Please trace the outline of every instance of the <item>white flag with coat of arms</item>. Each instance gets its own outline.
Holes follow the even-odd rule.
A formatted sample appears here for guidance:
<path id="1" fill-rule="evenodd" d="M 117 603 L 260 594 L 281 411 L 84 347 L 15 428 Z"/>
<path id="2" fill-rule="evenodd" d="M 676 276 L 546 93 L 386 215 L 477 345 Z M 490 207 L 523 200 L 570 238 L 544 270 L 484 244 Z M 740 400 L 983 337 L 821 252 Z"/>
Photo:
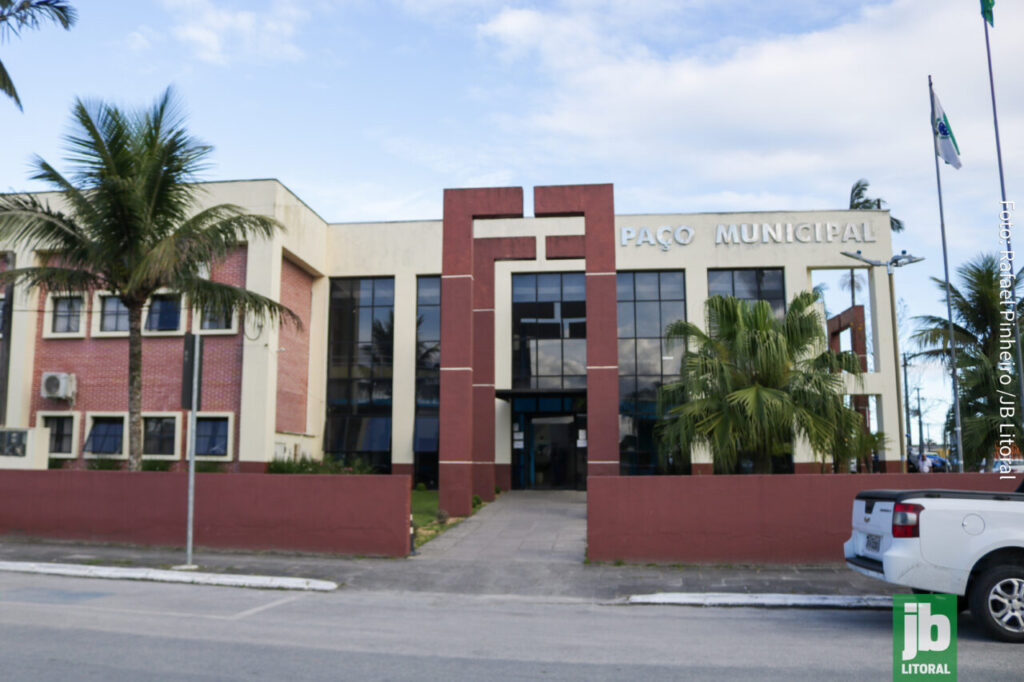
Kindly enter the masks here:
<path id="1" fill-rule="evenodd" d="M 937 96 L 933 90 L 932 97 L 933 132 L 936 137 L 938 155 L 946 163 L 958 170 L 961 166 L 959 149 L 950 125 Z"/>

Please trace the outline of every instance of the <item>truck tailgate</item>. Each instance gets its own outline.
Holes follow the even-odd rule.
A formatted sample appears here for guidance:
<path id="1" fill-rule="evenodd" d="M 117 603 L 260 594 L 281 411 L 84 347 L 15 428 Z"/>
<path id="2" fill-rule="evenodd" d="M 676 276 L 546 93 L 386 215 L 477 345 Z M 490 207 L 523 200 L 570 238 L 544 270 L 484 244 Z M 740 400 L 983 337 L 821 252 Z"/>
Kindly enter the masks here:
<path id="1" fill-rule="evenodd" d="M 894 500 L 875 497 L 861 493 L 854 501 L 852 517 L 852 523 L 854 546 L 857 555 L 866 557 L 876 560 L 881 560 L 882 554 L 891 545 L 892 539 L 891 532 Z"/>

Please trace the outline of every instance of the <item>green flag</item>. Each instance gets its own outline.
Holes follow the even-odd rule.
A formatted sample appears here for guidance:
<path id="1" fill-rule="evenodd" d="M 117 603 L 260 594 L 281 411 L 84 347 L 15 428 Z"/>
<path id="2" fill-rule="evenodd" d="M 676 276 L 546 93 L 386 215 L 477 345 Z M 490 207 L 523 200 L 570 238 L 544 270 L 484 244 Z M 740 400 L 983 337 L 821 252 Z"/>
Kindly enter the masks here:
<path id="1" fill-rule="evenodd" d="M 993 8 L 995 0 L 980 0 L 981 4 L 981 13 L 986 22 L 990 25 L 994 27 Z"/>

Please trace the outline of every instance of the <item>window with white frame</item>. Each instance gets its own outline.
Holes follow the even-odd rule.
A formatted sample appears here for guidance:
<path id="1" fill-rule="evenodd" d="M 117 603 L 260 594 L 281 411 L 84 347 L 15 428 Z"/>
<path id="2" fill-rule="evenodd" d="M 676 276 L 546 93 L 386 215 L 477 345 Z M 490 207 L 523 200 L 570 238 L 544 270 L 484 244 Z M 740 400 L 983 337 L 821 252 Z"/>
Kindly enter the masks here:
<path id="1" fill-rule="evenodd" d="M 68 295 L 64 296 L 53 296 L 52 301 L 52 310 L 50 327 L 52 334 L 78 334 L 81 330 L 81 322 L 83 307 L 83 297 L 79 295 Z"/>
<path id="2" fill-rule="evenodd" d="M 173 332 L 179 330 L 181 317 L 181 294 L 154 294 L 150 300 L 144 330 L 152 332 Z"/>
<path id="3" fill-rule="evenodd" d="M 219 310 L 211 306 L 207 306 L 202 310 L 200 328 L 202 332 L 227 332 L 235 330 L 234 320 L 236 316 L 233 312 L 229 311 Z"/>
<path id="4" fill-rule="evenodd" d="M 151 416 L 143 415 L 143 450 L 144 456 L 174 456 L 178 454 L 177 446 L 178 420 L 174 415 L 161 415 Z"/>
<path id="5" fill-rule="evenodd" d="M 89 430 L 83 450 L 88 454 L 96 456 L 121 456 L 124 452 L 125 419 L 124 415 L 89 415 Z"/>
<path id="6" fill-rule="evenodd" d="M 112 295 L 100 295 L 100 323 L 99 328 L 101 332 L 127 332 L 129 329 L 129 317 L 128 310 L 119 297 Z"/>
<path id="7" fill-rule="evenodd" d="M 48 452 L 51 457 L 75 457 L 75 418 L 73 413 L 70 414 L 41 414 L 42 426 L 49 428 L 49 445 Z"/>
<path id="8" fill-rule="evenodd" d="M 195 450 L 196 456 L 206 456 L 225 457 L 230 454 L 230 419 L 226 416 L 198 416 L 196 420 L 196 439 Z"/>

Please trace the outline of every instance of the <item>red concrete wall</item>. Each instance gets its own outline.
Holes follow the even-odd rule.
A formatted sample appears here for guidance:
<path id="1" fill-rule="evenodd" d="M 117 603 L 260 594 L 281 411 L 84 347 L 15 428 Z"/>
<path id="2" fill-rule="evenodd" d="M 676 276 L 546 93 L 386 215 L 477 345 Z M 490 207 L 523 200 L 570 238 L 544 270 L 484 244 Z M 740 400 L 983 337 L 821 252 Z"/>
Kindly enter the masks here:
<path id="1" fill-rule="evenodd" d="M 996 474 L 946 474 L 796 475 L 588 477 L 588 557 L 593 560 L 669 561 L 682 562 L 732 562 L 737 561 L 779 563 L 834 562 L 843 561 L 843 544 L 850 536 L 853 497 L 861 490 L 888 488 L 899 489 L 939 488 L 1013 491 L 1021 480 L 1000 480 Z"/>
<path id="2" fill-rule="evenodd" d="M 408 476 L 277 475 L 258 474 L 200 474 L 196 476 L 195 544 L 203 547 L 288 550 L 394 556 L 406 556 L 409 542 L 410 481 Z M 64 539 L 183 546 L 186 540 L 187 475 L 177 473 L 63 470 L 59 471 L 0 471 L 0 533 Z"/>
<path id="3" fill-rule="evenodd" d="M 288 260 L 283 258 L 282 264 L 280 301 L 298 316 L 302 324 L 301 328 L 292 324 L 282 323 L 279 334 L 279 344 L 282 349 L 278 354 L 276 416 L 276 432 L 306 433 L 306 419 L 309 360 L 309 335 L 311 315 L 313 277 Z"/>
<path id="4" fill-rule="evenodd" d="M 128 412 L 128 337 L 91 337 L 92 316 L 101 313 L 92 309 L 92 296 L 86 295 L 86 312 L 81 321 L 87 335 L 83 338 L 42 338 L 45 315 L 37 315 L 36 342 L 33 375 L 31 420 L 35 424 L 37 411 L 66 411 L 72 409 L 67 401 L 43 399 L 39 394 L 42 372 L 70 372 L 76 375 L 77 392 L 73 409 L 81 413 L 78 442 L 80 451 L 86 441 L 86 412 Z M 183 345 L 183 335 L 165 337 L 143 337 L 143 374 L 142 408 L 144 412 L 180 412 Z M 204 349 L 202 409 L 206 411 L 233 412 L 237 415 L 240 408 L 242 356 L 242 334 L 209 335 L 204 338 Z M 211 268 L 211 280 L 238 286 L 245 286 L 246 250 L 240 247 Z M 191 329 L 191 313 L 183 309 L 184 329 Z M 185 443 L 187 420 L 182 417 L 179 439 Z M 45 293 L 40 293 L 39 310 L 45 300 Z M 234 442 L 238 443 L 237 420 Z"/>

